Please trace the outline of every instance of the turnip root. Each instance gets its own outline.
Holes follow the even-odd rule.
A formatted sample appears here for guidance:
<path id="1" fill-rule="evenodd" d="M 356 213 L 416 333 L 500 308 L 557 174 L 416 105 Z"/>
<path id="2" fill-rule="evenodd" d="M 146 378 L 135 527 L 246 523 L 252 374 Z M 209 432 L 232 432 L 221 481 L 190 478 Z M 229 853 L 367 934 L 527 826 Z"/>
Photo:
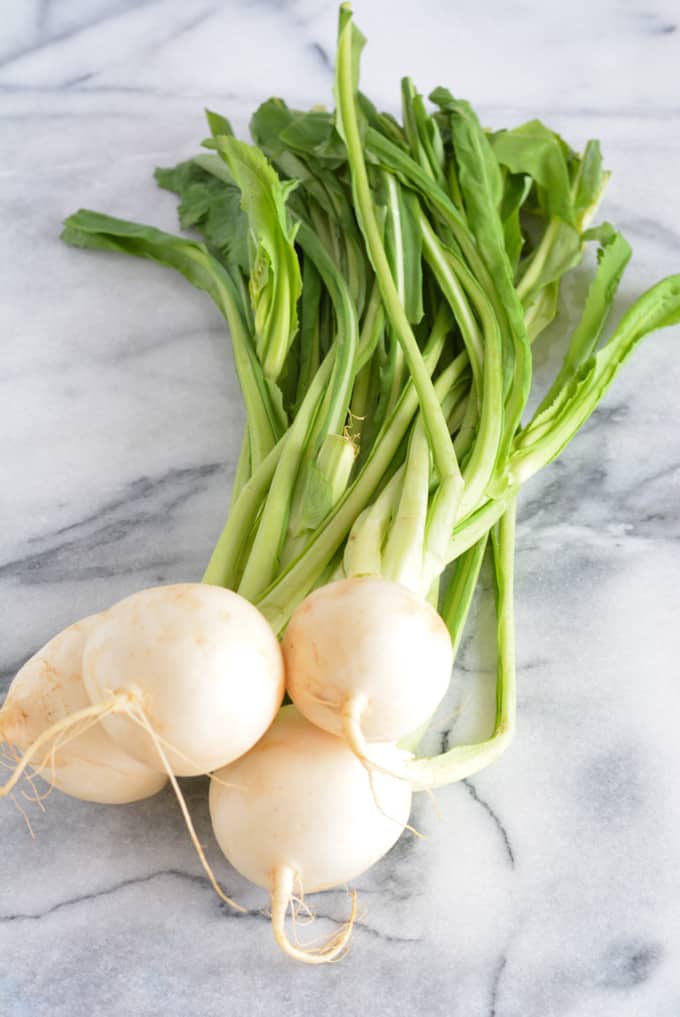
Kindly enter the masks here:
<path id="1" fill-rule="evenodd" d="M 105 616 L 97 613 L 67 628 L 52 639 L 24 664 L 12 682 L 0 714 L 0 738 L 24 753 L 55 725 L 91 707 L 82 679 L 82 658 L 85 641 Z M 77 798 L 101 803 L 121 804 L 152 796 L 166 784 L 166 776 L 144 765 L 124 752 L 106 733 L 97 719 L 84 718 L 78 726 L 65 727 L 44 740 L 34 758 L 34 767 L 41 777 L 60 790 Z"/>
<path id="2" fill-rule="evenodd" d="M 447 689 L 453 663 L 453 652 L 449 632 L 437 612 L 415 592 L 395 582 L 376 577 L 342 579 L 313 591 L 296 609 L 285 632 L 282 646 L 286 670 L 287 691 L 295 705 L 312 723 L 333 734 L 342 735 L 365 762 L 377 762 L 374 752 L 367 753 L 366 742 L 398 741 L 430 718 Z"/>
<path id="3" fill-rule="evenodd" d="M 210 786 L 210 810 L 215 835 L 225 856 L 240 873 L 271 893 L 273 933 L 278 944 L 290 956 L 313 964 L 331 961 L 346 948 L 355 914 L 330 942 L 317 949 L 306 949 L 290 942 L 285 930 L 285 917 L 295 892 L 314 892 L 341 885 L 365 871 L 390 849 L 406 826 L 411 804 L 411 791 L 408 783 L 382 773 L 368 774 L 344 741 L 313 725 L 292 706 L 280 711 L 273 725 L 252 750 L 215 774 Z M 401 753 L 392 745 L 372 746 L 386 767 L 398 767 Z"/>
<path id="4" fill-rule="evenodd" d="M 101 718 L 103 726 L 114 741 L 142 763 L 159 771 L 170 767 L 175 775 L 191 776 L 209 772 L 228 763 L 250 749 L 271 724 L 283 698 L 284 680 L 281 650 L 272 629 L 255 607 L 234 592 L 206 584 L 190 583 L 145 589 L 113 605 L 87 640 L 83 660 L 84 682 L 92 703 L 106 703 L 113 696 L 127 698 L 128 708 L 114 709 Z"/>

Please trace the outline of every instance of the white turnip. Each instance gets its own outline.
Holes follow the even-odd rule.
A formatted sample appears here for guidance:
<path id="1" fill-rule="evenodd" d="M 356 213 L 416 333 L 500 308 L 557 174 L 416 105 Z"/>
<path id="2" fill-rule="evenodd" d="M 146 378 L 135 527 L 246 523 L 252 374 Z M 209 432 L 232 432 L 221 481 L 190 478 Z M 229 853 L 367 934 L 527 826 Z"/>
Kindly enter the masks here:
<path id="1" fill-rule="evenodd" d="M 347 945 L 353 919 L 325 946 L 311 951 L 291 943 L 284 929 L 286 913 L 295 893 L 320 891 L 343 884 L 365 871 L 390 849 L 406 826 L 411 804 L 411 789 L 406 782 L 380 772 L 369 775 L 344 741 L 312 725 L 292 705 L 280 711 L 273 725 L 252 750 L 215 774 L 210 787 L 210 810 L 215 835 L 227 859 L 242 875 L 271 893 L 273 930 L 277 942 L 288 955 L 312 963 L 321 963 L 337 957 Z M 384 766 L 398 768 L 402 754 L 392 745 L 373 746 Z"/>
<path id="2" fill-rule="evenodd" d="M 398 741 L 430 718 L 448 687 L 453 661 L 453 653 L 449 632 L 437 612 L 420 595 L 395 582 L 376 577 L 360 577 L 333 582 L 314 591 L 297 607 L 285 632 L 282 646 L 286 670 L 287 690 L 293 702 L 312 723 L 333 734 L 344 736 L 359 756 L 366 757 L 365 742 Z"/>
<path id="3" fill-rule="evenodd" d="M 168 762 L 174 774 L 188 776 L 206 773 L 231 761 L 247 751 L 269 727 L 282 701 L 284 688 L 283 662 L 279 644 L 270 626 L 256 608 L 234 592 L 206 584 L 188 583 L 145 589 L 113 605 L 86 642 L 83 664 L 84 681 L 92 703 L 103 703 L 116 697 L 124 703 L 101 719 L 106 731 L 123 749 L 148 766 L 162 770 Z M 165 759 L 158 753 L 162 744 Z"/>
<path id="4" fill-rule="evenodd" d="M 82 656 L 86 639 L 102 621 L 104 615 L 98 613 L 68 627 L 52 639 L 24 664 L 12 682 L 0 715 L 0 733 L 3 740 L 23 753 L 46 735 L 32 763 L 41 777 L 60 790 L 77 798 L 101 803 L 120 804 L 135 801 L 155 794 L 166 784 L 166 776 L 129 756 L 109 737 L 97 719 L 85 717 L 75 726 L 66 725 L 49 736 L 50 730 L 83 711 L 89 712 L 91 704 L 82 682 Z"/>

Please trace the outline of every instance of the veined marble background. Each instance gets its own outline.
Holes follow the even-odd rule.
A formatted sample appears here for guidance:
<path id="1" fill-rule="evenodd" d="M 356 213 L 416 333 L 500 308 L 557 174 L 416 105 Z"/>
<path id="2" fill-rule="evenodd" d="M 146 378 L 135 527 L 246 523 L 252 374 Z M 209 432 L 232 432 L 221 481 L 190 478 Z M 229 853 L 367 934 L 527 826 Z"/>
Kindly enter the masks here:
<path id="1" fill-rule="evenodd" d="M 4 1017 L 223 1017 L 227 1014 L 462 1017 L 677 1017 L 680 1013 L 680 745 L 677 732 L 680 703 L 680 331 L 654 335 L 636 352 L 593 420 L 559 461 L 530 484 L 520 502 L 517 593 L 520 731 L 512 749 L 492 769 L 417 804 L 414 821 L 427 838 L 406 837 L 358 885 L 362 910 L 351 953 L 342 964 L 318 970 L 295 966 L 276 950 L 262 909 L 267 902 L 224 864 L 210 836 L 203 780 L 186 783 L 200 835 L 227 888 L 252 910 L 242 917 L 223 909 L 206 884 L 169 792 L 133 807 L 98 808 L 55 794 L 30 814 L 35 840 L 10 801 L 0 802 L 0 1013 Z M 331 103 L 336 3 L 196 0 L 4 0 L 0 14 L 0 108 L 2 229 L 0 419 L 0 670 L 4 689 L 22 661 L 65 624 L 145 585 L 198 578 L 223 521 L 243 417 L 224 328 L 209 300 L 169 273 L 149 264 L 66 249 L 57 238 L 62 217 L 82 205 L 175 228 L 175 199 L 154 186 L 152 169 L 192 154 L 203 135 L 202 106 L 223 110 L 242 132 L 256 103 L 274 93 L 300 104 Z M 635 249 L 617 309 L 657 278 L 680 268 L 680 15 L 676 2 L 531 3 L 356 0 L 356 20 L 368 37 L 361 85 L 385 108 L 397 107 L 400 76 L 409 72 L 423 91 L 441 83 L 472 100 L 493 127 L 541 116 L 576 146 L 598 136 L 614 175 L 601 213 L 623 229 Z M 482 639 L 467 638 L 449 708 L 434 738 L 463 739 L 481 724 L 493 690 L 493 660 Z M 348 903 L 342 893 L 316 897 L 322 931 L 343 918 Z M 566 332 L 571 317 L 565 308 L 553 334 Z M 577 273 L 564 292 L 580 292 L 584 279 Z M 489 604 L 482 603 L 476 622 L 483 633 Z"/>

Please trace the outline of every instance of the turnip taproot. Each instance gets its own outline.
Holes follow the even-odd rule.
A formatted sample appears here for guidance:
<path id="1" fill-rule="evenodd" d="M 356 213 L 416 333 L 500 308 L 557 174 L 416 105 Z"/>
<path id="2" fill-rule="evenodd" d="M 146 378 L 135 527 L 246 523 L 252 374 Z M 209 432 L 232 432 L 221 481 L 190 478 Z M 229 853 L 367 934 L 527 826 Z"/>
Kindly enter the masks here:
<path id="1" fill-rule="evenodd" d="M 365 871 L 391 848 L 406 826 L 411 804 L 411 791 L 408 783 L 380 772 L 369 775 L 343 740 L 311 724 L 293 705 L 281 710 L 272 726 L 252 750 L 235 762 L 217 772 L 210 787 L 210 810 L 215 835 L 225 856 L 242 875 L 271 893 L 273 933 L 279 946 L 292 957 L 316 964 L 336 958 L 348 943 L 353 917 L 326 946 L 312 951 L 291 943 L 285 932 L 285 917 L 295 891 L 314 892 L 342 885 Z M 372 746 L 378 757 L 388 768 L 399 767 L 401 753 L 392 745 Z"/>
<path id="2" fill-rule="evenodd" d="M 431 717 L 449 685 L 454 653 L 446 625 L 430 604 L 406 586 L 378 577 L 356 577 L 328 584 L 312 592 L 294 611 L 282 641 L 288 694 L 299 710 L 314 724 L 331 733 L 344 736 L 359 757 L 367 757 L 365 742 L 393 742 L 407 735 Z"/>
<path id="3" fill-rule="evenodd" d="M 39 775 L 61 791 L 78 798 L 101 803 L 121 804 L 152 796 L 166 784 L 166 776 L 131 757 L 110 738 L 96 718 L 84 718 L 77 726 L 67 725 L 49 737 L 49 731 L 56 725 L 92 708 L 81 678 L 83 649 L 88 637 L 103 620 L 103 613 L 87 617 L 68 627 L 52 639 L 24 664 L 12 682 L 0 715 L 0 738 L 24 753 L 46 734 L 32 763 Z"/>

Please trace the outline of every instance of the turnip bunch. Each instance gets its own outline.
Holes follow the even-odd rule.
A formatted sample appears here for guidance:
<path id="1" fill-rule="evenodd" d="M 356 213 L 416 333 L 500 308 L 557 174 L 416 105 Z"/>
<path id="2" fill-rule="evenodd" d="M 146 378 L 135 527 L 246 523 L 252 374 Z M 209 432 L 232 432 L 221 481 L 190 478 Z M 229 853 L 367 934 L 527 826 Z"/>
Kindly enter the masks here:
<path id="1" fill-rule="evenodd" d="M 0 790 L 3 796 L 11 792 L 30 763 L 50 784 L 78 798 L 119 805 L 153 795 L 170 780 L 176 792 L 196 850 L 214 889 L 227 903 L 234 903 L 221 889 L 200 845 L 176 777 L 203 774 L 225 765 L 252 748 L 273 721 L 284 695 L 283 660 L 276 638 L 262 615 L 248 602 L 233 592 L 197 582 L 141 590 L 106 610 L 69 627 L 39 650 L 15 676 L 0 714 L 1 738 L 23 753 L 10 778 Z"/>
<path id="2" fill-rule="evenodd" d="M 227 118 L 208 111 L 209 135 L 197 157 L 155 173 L 158 184 L 178 195 L 181 236 L 83 209 L 67 219 L 62 237 L 72 245 L 132 254 L 171 267 L 212 298 L 228 327 L 247 420 L 227 518 L 201 582 L 142 591 L 60 635 L 19 673 L 0 716 L 0 731 L 25 753 L 6 791 L 31 761 L 57 787 L 82 797 L 118 802 L 151 794 L 170 778 L 198 846 L 176 776 L 211 773 L 210 807 L 216 838 L 233 866 L 271 893 L 274 936 L 291 956 L 320 964 L 345 951 L 354 916 L 323 948 L 301 948 L 285 934 L 285 914 L 296 896 L 351 881 L 386 852 L 407 824 L 412 791 L 438 787 L 474 773 L 502 754 L 515 730 L 513 578 L 516 497 L 524 482 L 558 455 L 594 411 L 624 360 L 648 332 L 680 322 L 680 276 L 670 276 L 641 296 L 602 339 L 631 248 L 610 224 L 591 225 L 608 179 L 596 140 L 578 154 L 539 120 L 495 132 L 483 129 L 471 106 L 440 87 L 425 101 L 408 77 L 403 80 L 401 120 L 377 110 L 357 85 L 362 38 L 345 3 L 340 9 L 334 109 L 291 110 L 280 98 L 266 101 L 251 118 L 252 145 L 236 138 Z M 493 570 L 497 621 L 497 692 L 494 725 L 487 739 L 430 757 L 417 756 L 419 741 L 449 685 L 452 667 L 485 559 Z M 597 264 L 574 332 L 565 338 L 562 365 L 530 414 L 534 343 L 557 315 L 562 276 L 581 262 L 589 243 L 597 246 Z M 66 676 L 62 685 L 49 684 L 52 671 Z M 291 704 L 280 710 L 284 679 Z"/>

